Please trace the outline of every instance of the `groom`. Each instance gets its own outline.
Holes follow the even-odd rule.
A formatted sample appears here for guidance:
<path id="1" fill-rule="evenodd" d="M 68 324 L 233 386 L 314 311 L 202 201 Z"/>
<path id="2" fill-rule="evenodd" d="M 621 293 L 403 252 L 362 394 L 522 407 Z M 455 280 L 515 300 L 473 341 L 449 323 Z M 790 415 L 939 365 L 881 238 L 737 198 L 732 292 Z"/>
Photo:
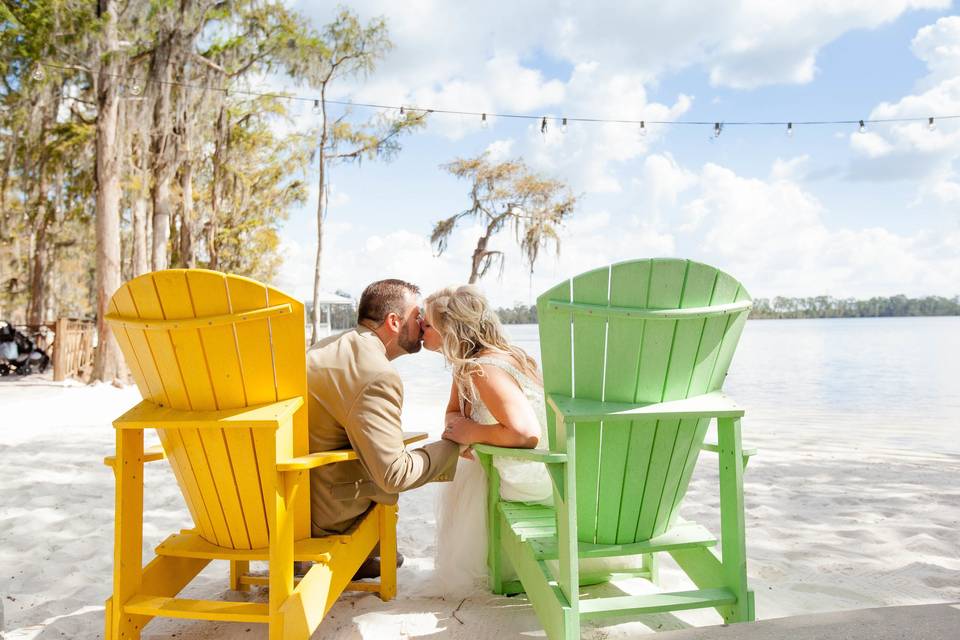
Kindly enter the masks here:
<path id="1" fill-rule="evenodd" d="M 372 283 L 364 290 L 359 303 L 357 328 L 323 340 L 307 352 L 310 453 L 352 447 L 359 459 L 327 465 L 311 470 L 312 532 L 314 536 L 342 533 L 375 503 L 395 505 L 400 492 L 418 487 L 444 474 L 453 475 L 460 450 L 457 444 L 443 440 L 407 451 L 402 440 L 401 413 L 403 401 L 403 385 L 399 375 L 390 363 L 395 357 L 420 351 L 423 332 L 420 324 L 419 287 L 401 280 L 389 279 Z"/>

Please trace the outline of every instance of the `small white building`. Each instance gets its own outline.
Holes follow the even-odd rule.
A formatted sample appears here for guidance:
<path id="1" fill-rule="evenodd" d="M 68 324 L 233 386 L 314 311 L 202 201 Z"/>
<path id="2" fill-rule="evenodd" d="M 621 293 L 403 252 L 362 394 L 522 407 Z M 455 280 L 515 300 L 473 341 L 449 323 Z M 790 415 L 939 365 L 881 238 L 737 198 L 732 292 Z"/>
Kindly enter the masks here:
<path id="1" fill-rule="evenodd" d="M 323 338 L 328 336 L 335 332 L 342 331 L 348 327 L 333 327 L 332 318 L 332 313 L 334 305 L 339 305 L 352 306 L 355 302 L 350 298 L 334 293 L 321 291 L 315 303 L 318 310 L 318 338 Z M 308 341 L 310 336 L 310 322 L 309 315 L 306 319 L 307 327 L 307 335 Z"/>

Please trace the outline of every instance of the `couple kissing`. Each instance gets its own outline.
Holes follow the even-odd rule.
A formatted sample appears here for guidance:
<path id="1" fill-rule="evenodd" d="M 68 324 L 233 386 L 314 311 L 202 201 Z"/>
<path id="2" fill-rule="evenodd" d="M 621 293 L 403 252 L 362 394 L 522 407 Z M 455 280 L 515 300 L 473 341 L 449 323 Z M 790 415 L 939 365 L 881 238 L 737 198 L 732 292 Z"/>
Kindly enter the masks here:
<path id="1" fill-rule="evenodd" d="M 359 303 L 356 328 L 318 343 L 307 353 L 310 453 L 351 447 L 359 458 L 311 470 L 311 518 L 314 537 L 345 532 L 373 503 L 396 504 L 399 493 L 435 480 L 452 479 L 441 486 L 436 505 L 436 581 L 445 594 L 467 593 L 484 587 L 486 574 L 486 479 L 483 469 L 470 453 L 469 446 L 476 443 L 525 448 L 546 447 L 546 422 L 542 381 L 535 359 L 507 340 L 500 321 L 479 289 L 473 285 L 445 288 L 426 297 L 422 311 L 418 286 L 393 278 L 372 283 L 364 290 Z M 450 393 L 444 412 L 443 439 L 415 449 L 406 449 L 402 437 L 403 382 L 390 362 L 399 356 L 418 352 L 422 347 L 442 353 L 453 374 Z M 495 462 L 501 477 L 501 496 L 504 500 L 551 503 L 551 483 L 543 464 L 499 458 Z M 373 559 L 360 571 L 375 575 L 380 565 Z"/>

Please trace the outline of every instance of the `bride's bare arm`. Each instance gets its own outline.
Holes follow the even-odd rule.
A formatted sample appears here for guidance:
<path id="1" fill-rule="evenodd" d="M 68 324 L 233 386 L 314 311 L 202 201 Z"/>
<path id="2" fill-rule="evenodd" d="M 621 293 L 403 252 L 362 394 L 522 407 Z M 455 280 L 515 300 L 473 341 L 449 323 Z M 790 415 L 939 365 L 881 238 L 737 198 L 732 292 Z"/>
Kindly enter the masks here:
<path id="1" fill-rule="evenodd" d="M 523 392 L 512 377 L 500 368 L 492 365 L 482 365 L 483 375 L 473 374 L 473 383 L 475 389 L 497 423 L 481 425 L 459 414 L 459 403 L 455 415 L 448 409 L 444 438 L 463 444 L 480 443 L 506 447 L 533 448 L 539 443 L 540 424 L 534 411 Z"/>

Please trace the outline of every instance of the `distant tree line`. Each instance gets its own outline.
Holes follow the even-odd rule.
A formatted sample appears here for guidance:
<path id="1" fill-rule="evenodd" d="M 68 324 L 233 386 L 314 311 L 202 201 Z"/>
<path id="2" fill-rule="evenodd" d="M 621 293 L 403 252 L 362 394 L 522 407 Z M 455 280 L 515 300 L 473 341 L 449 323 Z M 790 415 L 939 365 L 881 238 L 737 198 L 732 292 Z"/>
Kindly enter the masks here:
<path id="1" fill-rule="evenodd" d="M 920 298 L 909 298 L 904 295 L 886 297 L 874 297 L 862 300 L 851 298 L 834 298 L 830 296 L 802 297 L 791 298 L 778 296 L 772 299 L 764 298 L 755 299 L 750 315 L 754 319 L 844 318 L 867 317 L 947 316 L 960 315 L 960 296 L 949 298 L 938 296 L 928 296 Z M 502 324 L 537 324 L 536 306 L 516 304 L 511 308 L 498 308 L 497 312 Z"/>
<path id="2" fill-rule="evenodd" d="M 938 296 L 928 296 L 920 298 L 908 298 L 905 294 L 887 297 L 875 297 L 859 300 L 852 298 L 836 298 L 825 296 L 790 298 L 778 296 L 772 299 L 760 298 L 755 300 L 750 318 L 840 318 L 865 317 L 943 316 L 960 315 L 960 296 L 949 298 Z"/>

